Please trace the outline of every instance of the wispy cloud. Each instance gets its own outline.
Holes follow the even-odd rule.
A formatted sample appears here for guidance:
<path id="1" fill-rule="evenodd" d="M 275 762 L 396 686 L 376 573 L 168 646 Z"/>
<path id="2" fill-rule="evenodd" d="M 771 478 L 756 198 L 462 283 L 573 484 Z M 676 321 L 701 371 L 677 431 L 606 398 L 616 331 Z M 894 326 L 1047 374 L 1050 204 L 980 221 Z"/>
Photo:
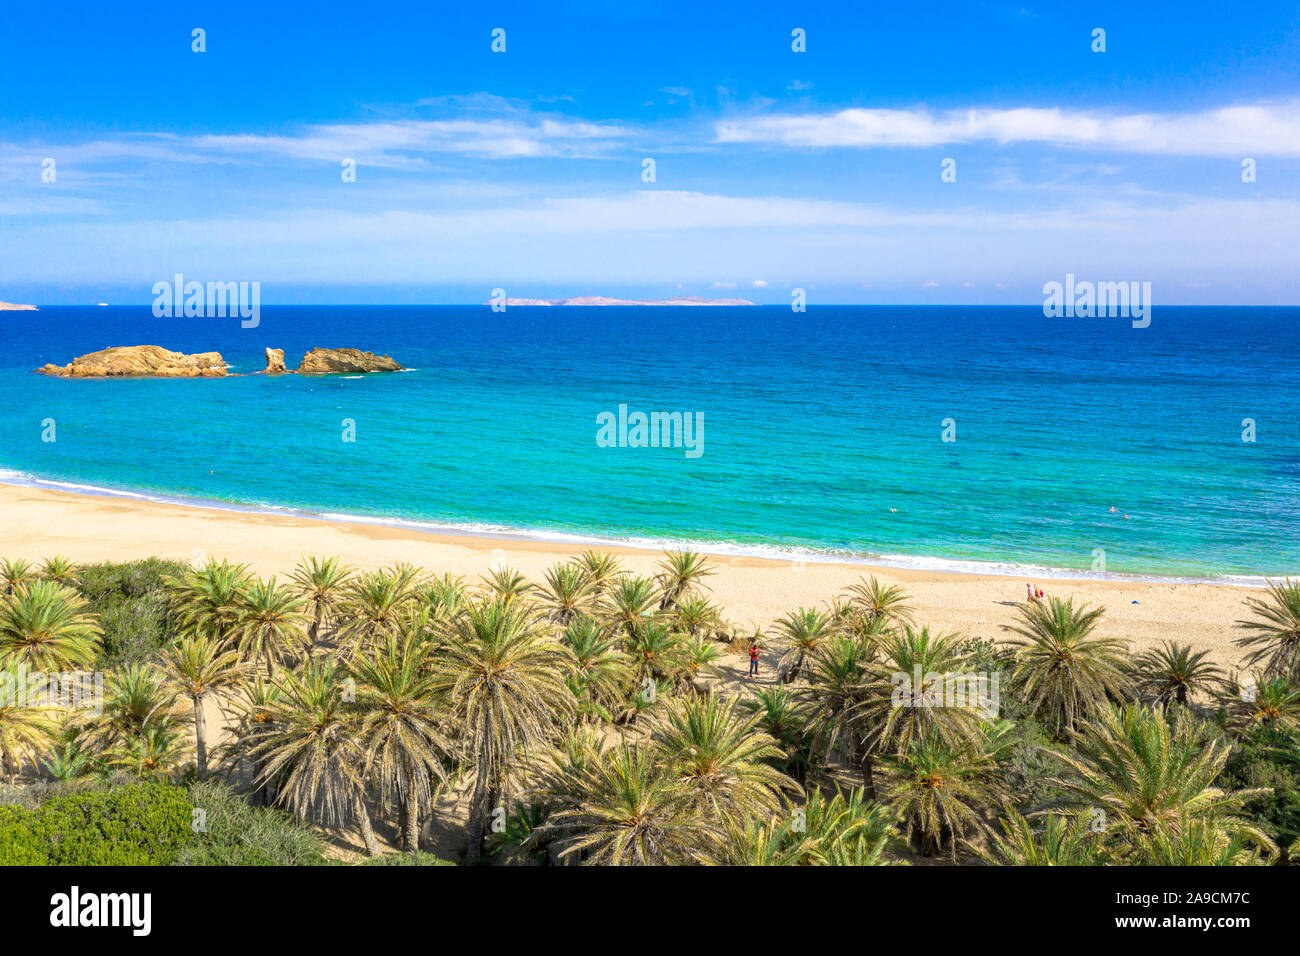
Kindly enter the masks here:
<path id="1" fill-rule="evenodd" d="M 416 108 L 432 106 L 455 115 L 427 118 L 409 116 L 356 122 L 312 124 L 277 133 L 212 133 L 192 135 L 127 132 L 109 138 L 72 142 L 0 144 L 0 166 L 26 168 L 46 155 L 87 167 L 126 160 L 183 163 L 255 163 L 289 159 L 336 162 L 348 157 L 366 165 L 407 169 L 424 167 L 432 156 L 453 154 L 489 160 L 553 157 L 590 158 L 603 156 L 627 142 L 637 131 L 621 123 L 572 118 L 558 113 L 530 111 L 497 97 L 480 96 L 425 101 Z"/>
<path id="2" fill-rule="evenodd" d="M 924 109 L 846 109 L 830 113 L 763 115 L 729 118 L 715 123 L 715 143 L 753 143 L 777 146 L 823 148 L 925 147 L 985 141 L 1002 144 L 1039 143 L 1063 147 L 1111 150 L 1116 152 L 1202 156 L 1300 156 L 1300 101 L 1232 106 L 1192 113 L 1108 113 L 1057 108 L 972 109 L 937 112 Z"/>

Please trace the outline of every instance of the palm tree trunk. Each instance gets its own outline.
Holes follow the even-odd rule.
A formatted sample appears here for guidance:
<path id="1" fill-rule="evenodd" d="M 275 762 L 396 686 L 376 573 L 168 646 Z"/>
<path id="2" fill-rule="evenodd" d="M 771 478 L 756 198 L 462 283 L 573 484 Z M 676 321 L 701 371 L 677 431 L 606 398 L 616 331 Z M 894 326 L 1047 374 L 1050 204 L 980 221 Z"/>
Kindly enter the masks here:
<path id="1" fill-rule="evenodd" d="M 323 621 L 323 608 L 318 604 L 313 621 L 309 628 L 308 637 L 307 659 L 311 660 Z"/>
<path id="2" fill-rule="evenodd" d="M 418 795 L 412 792 L 404 803 L 402 808 L 403 848 L 406 853 L 417 853 L 419 849 L 420 830 L 419 825 L 419 813 L 420 807 Z"/>
<path id="3" fill-rule="evenodd" d="M 467 847 L 467 863 L 477 863 L 481 859 L 485 819 L 488 800 L 488 788 L 482 771 L 480 771 L 476 780 L 471 802 L 467 831 L 468 842 Z"/>
<path id="4" fill-rule="evenodd" d="M 373 830 L 371 819 L 365 801 L 364 794 L 358 794 L 355 804 L 356 811 L 358 818 L 360 833 L 368 854 L 372 857 L 380 856 L 381 852 Z"/>
<path id="5" fill-rule="evenodd" d="M 874 781 L 874 761 L 871 752 L 865 750 L 860 760 L 860 769 L 867 798 L 874 802 L 878 799 Z"/>
<path id="6" fill-rule="evenodd" d="M 206 721 L 203 709 L 203 695 L 193 695 L 192 700 L 194 711 L 194 724 L 196 743 L 196 765 L 197 777 L 201 781 L 207 777 L 207 753 L 205 727 Z"/>

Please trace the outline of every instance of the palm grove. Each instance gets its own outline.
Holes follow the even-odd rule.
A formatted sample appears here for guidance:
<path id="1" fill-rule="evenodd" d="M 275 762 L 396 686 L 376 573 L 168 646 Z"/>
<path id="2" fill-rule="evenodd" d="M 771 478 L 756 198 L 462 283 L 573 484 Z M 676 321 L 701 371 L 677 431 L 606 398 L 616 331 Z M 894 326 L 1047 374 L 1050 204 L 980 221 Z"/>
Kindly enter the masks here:
<path id="1" fill-rule="evenodd" d="M 698 553 L 666 552 L 655 576 L 633 575 L 609 554 L 590 551 L 532 581 L 505 567 L 474 583 L 402 565 L 362 573 L 333 558 L 306 558 L 286 580 L 264 579 L 224 560 L 193 569 L 158 561 L 77 568 L 64 559 L 0 561 L 0 668 L 9 673 L 104 670 L 103 712 L 84 714 L 0 699 L 0 758 L 11 791 L 26 782 L 145 779 L 221 783 L 255 806 L 274 806 L 327 835 L 356 834 L 369 855 L 428 850 L 430 824 L 448 816 L 459 833 L 452 850 L 468 862 L 630 864 L 857 865 L 906 862 L 918 856 L 1007 865 L 1287 863 L 1300 833 L 1300 585 L 1288 581 L 1244 602 L 1241 672 L 1226 673 L 1200 652 L 1173 641 L 1135 656 L 1124 642 L 1095 633 L 1102 610 L 1055 598 L 1020 605 L 1000 641 L 936 634 L 916 621 L 906 593 L 870 577 L 822 607 L 797 609 L 772 624 L 780 680 L 749 683 L 718 679 L 723 655 L 748 646 L 708 596 L 709 567 Z M 1000 709 L 932 702 L 931 688 L 899 679 L 924 674 L 923 685 L 959 672 L 997 673 L 1003 678 Z"/>

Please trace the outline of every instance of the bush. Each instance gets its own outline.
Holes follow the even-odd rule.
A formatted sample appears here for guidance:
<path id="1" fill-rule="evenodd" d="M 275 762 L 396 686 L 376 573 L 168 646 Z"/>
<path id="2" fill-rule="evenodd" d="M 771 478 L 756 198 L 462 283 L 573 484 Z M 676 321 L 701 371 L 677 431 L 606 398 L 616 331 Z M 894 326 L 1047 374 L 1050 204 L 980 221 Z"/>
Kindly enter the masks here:
<path id="1" fill-rule="evenodd" d="M 56 798 L 33 810 L 0 806 L 0 865 L 164 865 L 172 862 L 180 849 L 190 840 L 191 805 L 183 789 L 160 783 L 142 783 Z"/>
<path id="2" fill-rule="evenodd" d="M 16 806 L 0 806 L 0 865 L 15 866 L 28 866 L 47 865 L 49 861 L 47 846 L 33 827 L 33 812 Z"/>
<path id="3" fill-rule="evenodd" d="M 325 862 L 322 844 L 312 832 L 278 809 L 251 806 L 239 795 L 223 784 L 211 780 L 190 786 L 189 799 L 195 808 L 202 811 L 203 828 L 179 854 L 175 862 L 181 865 L 319 865 Z"/>
<path id="4" fill-rule="evenodd" d="M 369 866 L 454 866 L 454 863 L 444 860 L 431 853 L 423 852 L 416 853 L 394 853 L 366 859 L 363 864 Z"/>
<path id="5" fill-rule="evenodd" d="M 1272 792 L 1258 797 L 1246 803 L 1245 809 L 1252 819 L 1274 835 L 1279 847 L 1285 848 L 1300 840 L 1300 739 L 1288 732 L 1261 727 L 1239 742 L 1234 748 L 1216 785 L 1225 789 L 1272 788 Z"/>
<path id="6" fill-rule="evenodd" d="M 103 630 L 104 664 L 110 666 L 141 661 L 151 657 L 174 639 L 176 629 L 163 581 L 164 576 L 180 576 L 186 571 L 185 566 L 177 562 L 152 558 L 141 561 L 88 565 L 78 569 L 73 585 L 90 603 L 90 611 L 96 615 Z"/>

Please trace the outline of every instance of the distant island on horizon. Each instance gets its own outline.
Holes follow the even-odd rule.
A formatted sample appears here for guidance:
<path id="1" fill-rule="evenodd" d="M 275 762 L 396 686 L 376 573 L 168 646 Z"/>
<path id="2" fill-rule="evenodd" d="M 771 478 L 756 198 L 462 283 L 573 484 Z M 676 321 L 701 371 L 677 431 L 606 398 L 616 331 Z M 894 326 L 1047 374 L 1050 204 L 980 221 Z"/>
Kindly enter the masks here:
<path id="1" fill-rule="evenodd" d="M 749 306 L 756 305 L 751 301 L 739 298 L 711 299 L 698 296 L 686 296 L 655 300 L 624 299 L 601 296 L 582 296 L 570 298 L 552 299 L 528 298 L 507 298 L 504 303 L 508 306 Z M 493 304 L 491 300 L 485 304 Z"/>

